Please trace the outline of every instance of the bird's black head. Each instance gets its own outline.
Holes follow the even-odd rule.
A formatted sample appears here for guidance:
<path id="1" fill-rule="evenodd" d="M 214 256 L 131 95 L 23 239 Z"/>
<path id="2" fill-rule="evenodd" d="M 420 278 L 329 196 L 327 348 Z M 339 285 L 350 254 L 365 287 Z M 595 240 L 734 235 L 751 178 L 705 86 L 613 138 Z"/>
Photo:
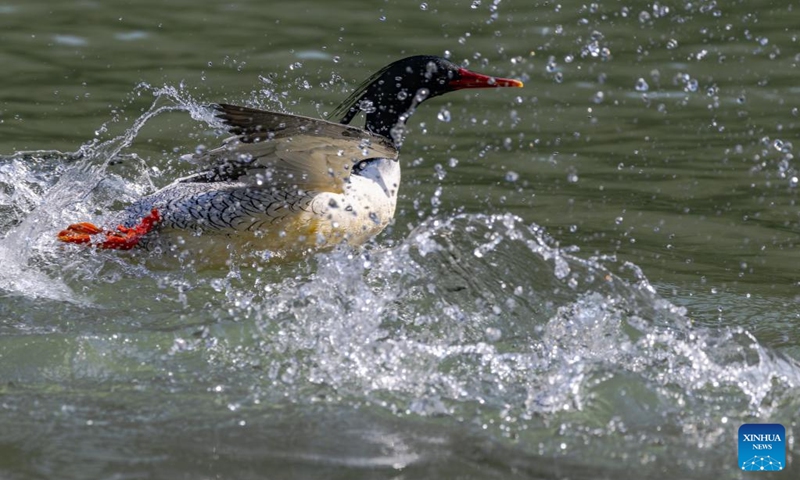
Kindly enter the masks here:
<path id="1" fill-rule="evenodd" d="M 466 88 L 523 87 L 522 81 L 492 77 L 469 71 L 443 58 L 432 56 L 413 56 L 395 62 L 385 67 L 363 82 L 355 92 L 336 108 L 331 117 L 340 123 L 347 124 L 360 112 L 366 112 L 366 130 L 390 138 L 398 147 L 401 142 L 398 134 L 392 130 L 398 127 L 402 127 L 417 105 L 427 99 L 453 91 Z"/>

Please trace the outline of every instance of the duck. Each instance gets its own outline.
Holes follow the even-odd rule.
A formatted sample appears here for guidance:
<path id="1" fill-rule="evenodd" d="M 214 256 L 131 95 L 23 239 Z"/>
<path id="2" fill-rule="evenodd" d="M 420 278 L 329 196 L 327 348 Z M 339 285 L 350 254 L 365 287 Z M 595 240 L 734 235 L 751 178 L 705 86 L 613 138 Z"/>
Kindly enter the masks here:
<path id="1" fill-rule="evenodd" d="M 222 103 L 208 105 L 215 122 L 232 135 L 218 147 L 187 157 L 198 165 L 197 171 L 141 198 L 112 216 L 108 224 L 118 226 L 110 228 L 84 222 L 72 224 L 57 234 L 58 241 L 115 250 L 173 248 L 192 242 L 213 241 L 224 244 L 233 241 L 255 246 L 278 255 L 312 252 L 342 244 L 360 246 L 384 230 L 394 217 L 401 177 L 399 154 L 404 138 L 406 122 L 422 102 L 461 89 L 524 87 L 521 81 L 476 73 L 438 56 L 418 55 L 398 60 L 384 67 L 365 80 L 332 113 L 327 120 Z M 364 128 L 349 124 L 363 112 Z"/>

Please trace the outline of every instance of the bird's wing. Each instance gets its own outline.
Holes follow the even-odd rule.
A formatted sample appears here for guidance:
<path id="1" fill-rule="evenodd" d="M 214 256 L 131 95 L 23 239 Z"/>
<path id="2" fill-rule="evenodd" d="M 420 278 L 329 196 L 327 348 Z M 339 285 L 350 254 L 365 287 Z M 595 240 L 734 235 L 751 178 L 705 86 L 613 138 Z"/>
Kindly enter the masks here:
<path id="1" fill-rule="evenodd" d="M 217 116 L 235 136 L 227 140 L 223 146 L 196 156 L 191 159 L 203 166 L 200 172 L 185 178 L 181 182 L 200 182 L 237 181 L 263 188 L 277 188 L 294 187 L 309 191 L 326 191 L 340 193 L 344 192 L 344 183 L 349 176 L 353 165 L 365 159 L 376 158 L 398 159 L 398 151 L 388 139 L 354 127 L 311 118 L 224 104 L 212 106 L 218 112 Z"/>

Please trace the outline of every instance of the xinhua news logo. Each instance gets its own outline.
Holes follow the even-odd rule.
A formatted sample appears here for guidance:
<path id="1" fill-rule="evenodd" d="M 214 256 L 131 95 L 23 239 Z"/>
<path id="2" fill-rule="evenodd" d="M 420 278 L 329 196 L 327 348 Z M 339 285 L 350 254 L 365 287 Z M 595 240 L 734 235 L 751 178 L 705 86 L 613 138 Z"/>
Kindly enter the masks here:
<path id="1" fill-rule="evenodd" d="M 740 469 L 746 471 L 779 471 L 784 469 L 786 465 L 786 442 L 784 426 L 779 424 L 742 424 L 738 432 L 738 460 Z"/>

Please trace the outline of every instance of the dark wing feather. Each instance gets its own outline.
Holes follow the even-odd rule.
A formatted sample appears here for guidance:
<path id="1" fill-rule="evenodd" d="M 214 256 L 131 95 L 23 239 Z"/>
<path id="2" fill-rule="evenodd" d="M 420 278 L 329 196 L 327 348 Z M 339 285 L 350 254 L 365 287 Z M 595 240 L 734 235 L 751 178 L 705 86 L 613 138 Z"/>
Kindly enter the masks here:
<path id="1" fill-rule="evenodd" d="M 223 146 L 193 157 L 194 161 L 204 165 L 204 169 L 197 174 L 184 178 L 181 182 L 202 182 L 239 181 L 260 188 L 277 188 L 296 187 L 304 190 L 342 192 L 353 165 L 363 160 L 371 158 L 384 158 L 397 159 L 398 152 L 388 139 L 357 128 L 323 120 L 224 104 L 212 106 L 218 112 L 217 116 L 229 129 L 236 136 L 226 141 Z"/>

